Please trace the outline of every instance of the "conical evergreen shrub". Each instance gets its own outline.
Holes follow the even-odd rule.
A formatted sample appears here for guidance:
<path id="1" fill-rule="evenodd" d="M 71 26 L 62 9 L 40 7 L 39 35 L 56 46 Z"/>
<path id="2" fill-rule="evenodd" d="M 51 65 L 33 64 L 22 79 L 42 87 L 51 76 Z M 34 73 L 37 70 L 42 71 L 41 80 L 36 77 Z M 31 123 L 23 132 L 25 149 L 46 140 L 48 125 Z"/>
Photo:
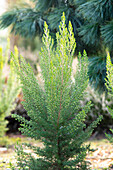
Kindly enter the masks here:
<path id="1" fill-rule="evenodd" d="M 32 146 L 27 144 L 23 144 L 32 150 L 32 153 L 26 153 L 23 146 L 17 146 L 16 150 L 18 156 L 17 163 L 17 167 L 21 169 L 40 170 L 62 170 L 64 169 L 69 170 L 74 169 L 78 170 L 79 169 L 84 170 L 89 168 L 85 159 L 87 153 L 90 149 L 90 145 L 84 145 L 84 142 L 89 138 L 92 133 L 93 129 L 101 119 L 101 116 L 87 128 L 84 122 L 86 115 L 90 108 L 91 104 L 90 102 L 82 109 L 80 105 L 80 100 L 82 100 L 85 93 L 85 90 L 88 84 L 88 77 L 87 72 L 88 60 L 85 50 L 83 56 L 79 55 L 79 62 L 76 74 L 73 82 L 71 78 L 72 72 L 72 65 L 73 55 L 76 45 L 73 31 L 72 26 L 70 21 L 67 29 L 65 22 L 65 17 L 63 13 L 60 24 L 59 31 L 56 35 L 57 46 L 58 47 L 54 48 L 54 42 L 49 33 L 48 27 L 45 21 L 45 25 L 43 39 L 43 47 L 40 53 L 40 64 L 42 72 L 42 76 L 44 84 L 43 89 L 39 84 L 36 78 L 33 73 L 32 69 L 29 64 L 26 63 L 23 57 L 20 58 L 21 62 L 19 63 L 15 61 L 15 56 L 12 54 L 15 63 L 15 67 L 20 78 L 22 85 L 23 92 L 24 96 L 24 100 L 23 104 L 28 113 L 30 117 L 30 121 L 28 121 L 23 118 L 19 116 L 13 116 L 17 119 L 22 122 L 21 132 L 28 137 L 34 138 L 36 140 L 41 140 L 44 146 L 41 148 L 37 146 Z"/>

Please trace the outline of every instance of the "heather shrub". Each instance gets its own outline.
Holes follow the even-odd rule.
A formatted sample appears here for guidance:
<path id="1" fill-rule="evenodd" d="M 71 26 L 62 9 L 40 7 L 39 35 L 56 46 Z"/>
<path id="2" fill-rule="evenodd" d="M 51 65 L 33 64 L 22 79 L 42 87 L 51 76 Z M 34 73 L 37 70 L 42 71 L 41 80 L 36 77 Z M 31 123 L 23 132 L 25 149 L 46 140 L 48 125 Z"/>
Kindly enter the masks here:
<path id="1" fill-rule="evenodd" d="M 72 72 L 72 64 L 73 56 L 76 45 L 72 26 L 70 21 L 68 27 L 66 27 L 64 13 L 59 26 L 59 31 L 56 35 L 57 46 L 54 48 L 54 41 L 51 37 L 49 31 L 48 26 L 45 21 L 44 27 L 43 42 L 43 46 L 40 53 L 40 63 L 42 74 L 42 78 L 44 83 L 43 87 L 40 86 L 36 78 L 30 65 L 26 63 L 23 57 L 20 58 L 20 65 L 16 60 L 14 55 L 12 52 L 12 57 L 15 64 L 16 71 L 21 81 L 24 98 L 23 104 L 25 109 L 27 110 L 30 121 L 26 120 L 20 116 L 14 115 L 15 118 L 22 122 L 21 132 L 28 137 L 34 138 L 35 140 L 39 140 L 43 143 L 43 147 L 33 146 L 26 144 L 20 145 L 16 147 L 17 157 L 17 167 L 21 169 L 40 170 L 63 170 L 80 169 L 84 170 L 89 169 L 88 163 L 85 159 L 87 152 L 91 150 L 89 145 L 84 145 L 84 142 L 89 138 L 97 124 L 101 120 L 101 116 L 95 121 L 86 129 L 85 118 L 89 109 L 90 111 L 91 102 L 89 102 L 83 107 L 81 107 L 80 100 L 82 100 L 84 96 L 86 88 L 88 84 L 88 77 L 87 73 L 88 67 L 88 60 L 85 50 L 83 56 L 79 55 L 79 59 L 76 74 L 73 82 L 71 78 Z M 24 146 L 32 150 L 32 153 L 25 153 Z"/>
<path id="2" fill-rule="evenodd" d="M 112 64 L 109 52 L 107 52 L 107 57 L 106 64 L 107 62 L 106 68 L 107 66 L 107 73 L 106 86 L 108 90 L 108 92 L 111 98 L 112 101 L 113 97 L 113 64 Z M 107 137 L 112 144 L 113 142 L 113 137 L 107 134 L 106 135 Z M 109 106 L 108 108 L 110 115 L 111 113 L 112 119 L 113 117 L 113 108 L 112 110 Z M 113 133 L 113 129 L 110 129 L 112 133 Z"/>
<path id="3" fill-rule="evenodd" d="M 0 47 L 0 137 L 3 137 L 7 129 L 6 130 L 6 126 L 7 122 L 5 121 L 5 117 L 10 114 L 11 110 L 14 109 L 15 105 L 14 102 L 16 98 L 19 93 L 20 87 L 20 80 L 17 79 L 17 76 L 14 69 L 14 63 L 12 59 L 11 58 L 9 66 L 8 64 L 8 53 L 10 45 L 9 38 L 8 41 L 7 47 L 4 55 L 3 53 L 3 49 L 4 48 Z M 18 60 L 18 50 L 16 46 L 14 50 L 15 55 L 15 59 Z M 6 65 L 10 70 L 9 75 L 5 76 L 4 74 L 6 70 Z"/>

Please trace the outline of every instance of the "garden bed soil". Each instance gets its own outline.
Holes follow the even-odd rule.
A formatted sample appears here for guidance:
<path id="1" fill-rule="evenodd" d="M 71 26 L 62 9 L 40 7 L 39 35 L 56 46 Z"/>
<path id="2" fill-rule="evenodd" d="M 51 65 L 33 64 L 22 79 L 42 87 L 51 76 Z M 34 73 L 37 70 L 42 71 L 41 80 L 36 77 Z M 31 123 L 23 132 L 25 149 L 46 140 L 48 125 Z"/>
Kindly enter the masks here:
<path id="1" fill-rule="evenodd" d="M 85 144 L 91 144 L 91 148 L 95 149 L 95 151 L 87 154 L 86 160 L 89 161 L 91 169 L 94 170 L 112 170 L 113 168 L 113 146 L 105 139 L 96 140 L 98 139 L 92 139 L 94 140 L 90 140 Z M 0 170 L 10 170 L 10 161 L 14 166 L 16 163 L 16 154 L 14 150 L 15 150 L 14 145 L 15 145 L 18 140 L 20 142 L 18 143 L 26 142 L 30 143 L 32 145 L 37 145 L 41 147 L 44 145 L 39 141 L 37 141 L 37 142 L 29 138 L 24 137 L 20 135 L 15 135 L 15 136 L 10 135 L 9 138 L 9 140 L 14 141 L 7 147 L 0 147 Z M 27 150 L 26 151 L 27 153 Z"/>

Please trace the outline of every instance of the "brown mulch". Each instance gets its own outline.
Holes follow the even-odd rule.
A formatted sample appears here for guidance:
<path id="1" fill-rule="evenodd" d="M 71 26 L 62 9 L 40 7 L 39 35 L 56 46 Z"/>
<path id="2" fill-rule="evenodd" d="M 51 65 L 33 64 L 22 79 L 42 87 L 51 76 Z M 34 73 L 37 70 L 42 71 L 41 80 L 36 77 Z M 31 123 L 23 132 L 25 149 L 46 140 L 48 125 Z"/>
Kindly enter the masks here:
<path id="1" fill-rule="evenodd" d="M 102 139 L 100 140 L 96 140 L 88 142 L 89 143 L 91 143 L 91 148 L 94 149 L 95 149 L 95 151 L 91 153 L 88 154 L 86 158 L 86 160 L 90 162 L 90 165 L 91 169 L 100 170 L 100 169 L 113 170 L 113 145 L 110 144 L 107 139 Z"/>

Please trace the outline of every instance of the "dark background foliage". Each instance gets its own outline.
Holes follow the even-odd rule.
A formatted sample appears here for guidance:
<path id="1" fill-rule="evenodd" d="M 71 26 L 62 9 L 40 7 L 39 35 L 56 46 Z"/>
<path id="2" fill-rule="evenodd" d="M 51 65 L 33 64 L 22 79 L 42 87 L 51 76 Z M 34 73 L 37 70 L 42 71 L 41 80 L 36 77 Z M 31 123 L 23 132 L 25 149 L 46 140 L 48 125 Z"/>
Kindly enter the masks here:
<path id="1" fill-rule="evenodd" d="M 106 55 L 105 49 L 108 48 L 112 58 L 113 52 L 112 48 L 113 46 L 113 0 L 86 0 L 88 1 L 82 0 L 30 0 L 34 5 L 25 4 L 22 6 L 15 7 L 11 10 L 7 10 L 0 18 L 0 27 L 5 28 L 11 25 L 11 31 L 24 37 L 28 37 L 32 38 L 37 36 L 41 37 L 43 33 L 43 29 L 44 21 L 47 21 L 52 36 L 55 40 L 55 34 L 58 30 L 59 23 L 63 12 L 65 12 L 66 18 L 66 24 L 68 24 L 69 20 L 72 22 L 74 33 L 76 39 L 77 45 L 77 54 L 79 50 L 81 52 L 85 49 L 90 57 L 89 74 L 90 79 L 90 83 L 97 89 L 101 92 L 106 90 L 104 83 L 105 83 L 104 79 L 106 75 L 106 68 L 105 70 L 106 63 L 105 61 Z"/>

